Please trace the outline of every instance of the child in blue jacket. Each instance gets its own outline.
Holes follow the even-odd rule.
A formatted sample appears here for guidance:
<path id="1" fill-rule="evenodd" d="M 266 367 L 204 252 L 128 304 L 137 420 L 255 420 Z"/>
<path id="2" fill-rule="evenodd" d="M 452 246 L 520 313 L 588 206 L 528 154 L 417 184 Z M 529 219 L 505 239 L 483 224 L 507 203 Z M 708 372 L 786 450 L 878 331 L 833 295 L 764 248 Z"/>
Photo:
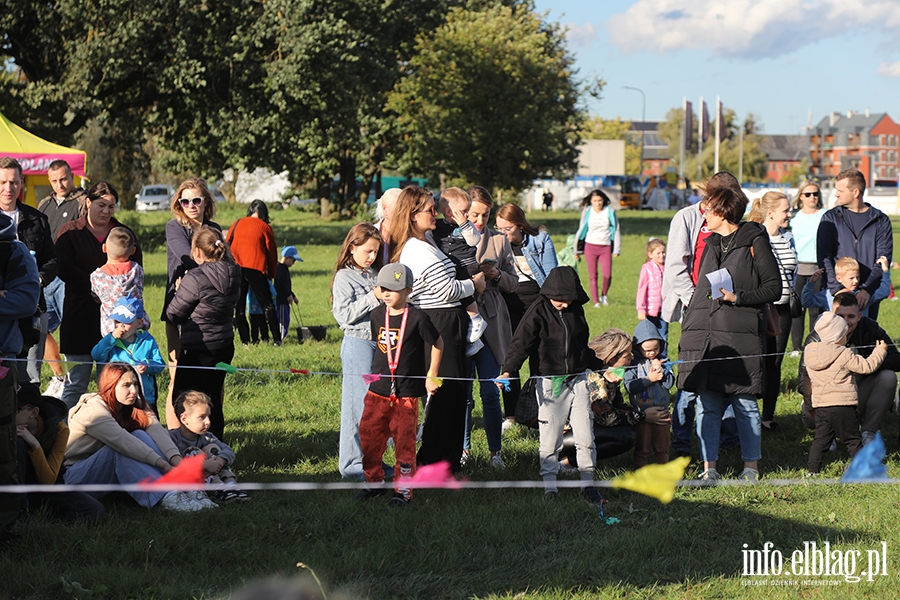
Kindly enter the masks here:
<path id="1" fill-rule="evenodd" d="M 123 362 L 133 366 L 139 375 L 145 398 L 156 413 L 157 413 L 155 376 L 161 372 L 166 365 L 162 358 L 158 345 L 152 335 L 142 330 L 144 307 L 141 299 L 128 296 L 119 299 L 114 305 L 110 315 L 113 326 L 113 330 L 99 341 L 91 351 L 92 358 L 98 363 Z"/>
<path id="2" fill-rule="evenodd" d="M 665 342 L 656 326 L 649 320 L 645 319 L 640 321 L 635 329 L 633 339 L 633 349 L 634 359 L 631 366 L 625 373 L 625 386 L 633 405 L 643 411 L 653 407 L 668 409 L 670 402 L 669 391 L 675 383 L 673 372 L 665 370 Z M 636 437 L 634 455 L 634 469 L 647 465 L 651 450 L 654 456 L 654 463 L 663 464 L 668 463 L 668 452 L 670 444 L 670 423 L 652 423 L 643 420 L 635 425 Z"/>

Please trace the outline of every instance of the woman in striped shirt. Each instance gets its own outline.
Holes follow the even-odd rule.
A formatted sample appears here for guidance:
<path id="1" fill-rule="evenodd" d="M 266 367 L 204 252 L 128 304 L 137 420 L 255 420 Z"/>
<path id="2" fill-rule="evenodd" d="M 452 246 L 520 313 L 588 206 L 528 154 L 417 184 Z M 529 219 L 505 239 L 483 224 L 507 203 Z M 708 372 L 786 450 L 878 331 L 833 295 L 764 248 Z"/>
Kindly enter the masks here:
<path id="1" fill-rule="evenodd" d="M 771 191 L 754 200 L 747 220 L 763 224 L 769 235 L 770 244 L 781 274 L 782 292 L 781 296 L 775 303 L 780 320 L 781 334 L 767 338 L 765 363 L 766 377 L 761 420 L 763 430 L 773 431 L 778 429 L 778 425 L 774 421 L 774 415 L 781 382 L 781 366 L 791 328 L 791 292 L 794 288 L 797 266 L 797 256 L 792 234 L 787 229 L 791 215 L 788 198 L 781 192 Z"/>
<path id="2" fill-rule="evenodd" d="M 459 299 L 483 293 L 485 286 L 483 273 L 478 273 L 470 279 L 456 280 L 454 263 L 435 245 L 431 232 L 435 229 L 437 210 L 431 192 L 419 186 L 409 186 L 402 191 L 396 202 L 389 234 L 392 262 L 399 262 L 409 267 L 413 274 L 414 279 L 409 302 L 426 313 L 440 333 L 444 348 L 439 372 L 428 375 L 443 378 L 443 384 L 428 402 L 421 446 L 416 458 L 419 464 L 424 465 L 446 460 L 454 471 L 459 470 L 463 446 L 466 407 L 465 356 L 466 333 L 469 319 Z"/>

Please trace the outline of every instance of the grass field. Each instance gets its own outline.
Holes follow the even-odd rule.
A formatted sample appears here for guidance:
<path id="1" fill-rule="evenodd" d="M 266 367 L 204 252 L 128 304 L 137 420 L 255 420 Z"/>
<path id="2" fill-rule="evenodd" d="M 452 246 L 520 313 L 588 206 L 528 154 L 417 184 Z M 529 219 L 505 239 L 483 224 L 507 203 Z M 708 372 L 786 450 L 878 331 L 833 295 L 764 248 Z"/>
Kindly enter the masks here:
<path id="1" fill-rule="evenodd" d="M 412 598 L 831 598 L 893 598 L 899 589 L 900 489 L 895 486 L 798 484 L 787 487 L 680 488 L 669 505 L 630 492 L 607 490 L 607 514 L 620 520 L 609 526 L 572 490 L 562 490 L 558 503 L 547 503 L 536 489 L 418 491 L 407 510 L 390 510 L 379 500 L 360 505 L 350 491 L 256 492 L 251 502 L 188 515 L 142 509 L 128 499 L 106 498 L 108 514 L 102 523 L 62 525 L 43 514 L 32 515 L 18 544 L 0 555 L 0 598 L 219 598 L 260 577 L 308 575 L 301 562 L 316 572 L 329 597 Z M 340 372 L 340 334 L 330 314 L 329 285 L 333 260 L 350 223 L 323 223 L 306 212 L 272 212 L 277 242 L 296 244 L 304 261 L 293 268 L 293 286 L 300 300 L 304 325 L 328 325 L 326 341 L 298 345 L 295 334 L 281 347 L 238 347 L 233 365 L 261 370 L 227 377 L 225 411 L 229 441 L 237 452 L 239 482 L 336 482 L 341 380 L 333 375 L 309 376 L 267 373 L 263 370 L 294 368 L 333 373 Z M 761 550 L 767 541 L 783 554 L 788 568 L 791 553 L 814 541 L 821 547 L 827 541 L 846 559 L 861 551 L 855 574 L 867 569 L 866 551 L 887 548 L 887 573 L 852 583 L 841 577 L 743 577 L 743 549 Z M 671 213 L 622 213 L 623 252 L 615 261 L 609 308 L 586 308 L 592 335 L 614 325 L 630 331 L 636 324 L 634 295 L 647 236 L 666 236 Z M 762 479 L 803 477 L 811 435 L 800 423 L 796 387 L 797 360 L 787 357 L 783 369 L 783 390 L 776 415 L 783 429 L 763 437 Z M 464 472 L 470 480 L 538 480 L 537 433 L 516 428 L 504 441 L 505 472 L 491 471 L 478 408 L 473 443 L 475 463 Z M 145 298 L 150 316 L 159 316 L 166 274 L 163 226 L 169 215 L 118 215 L 137 230 L 145 250 Z M 533 223 L 546 223 L 558 245 L 578 226 L 576 213 L 531 213 Z M 899 477 L 897 414 L 891 413 L 882 432 L 886 439 L 890 476 Z M 631 454 L 599 464 L 597 478 L 608 479 L 630 468 Z M 900 303 L 885 302 L 880 323 L 892 334 L 900 324 Z M 823 475 L 837 478 L 848 462 L 844 448 L 830 456 Z M 742 468 L 739 454 L 723 452 L 719 470 L 732 477 Z M 217 220 L 226 227 L 241 214 L 237 208 L 225 208 Z M 163 346 L 163 328 L 156 323 L 151 330 Z M 680 330 L 676 324 L 670 332 L 674 350 Z M 165 373 L 158 379 L 162 390 L 169 383 Z M 693 462 L 687 475 L 697 476 L 697 464 Z M 578 266 L 586 285 L 584 263 Z"/>

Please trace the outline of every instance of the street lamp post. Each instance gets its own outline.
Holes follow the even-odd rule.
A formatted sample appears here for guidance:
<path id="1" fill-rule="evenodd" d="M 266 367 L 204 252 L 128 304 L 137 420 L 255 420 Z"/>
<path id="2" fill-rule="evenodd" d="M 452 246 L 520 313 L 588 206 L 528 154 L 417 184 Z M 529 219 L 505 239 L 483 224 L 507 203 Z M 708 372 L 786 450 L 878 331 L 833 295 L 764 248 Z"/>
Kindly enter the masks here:
<path id="1" fill-rule="evenodd" d="M 646 102 L 646 97 L 643 90 L 635 87 L 627 86 L 621 86 L 625 89 L 636 91 L 640 93 L 642 97 L 642 115 L 641 138 L 640 161 L 640 171 L 639 176 L 643 176 L 644 147 L 644 130 Z"/>

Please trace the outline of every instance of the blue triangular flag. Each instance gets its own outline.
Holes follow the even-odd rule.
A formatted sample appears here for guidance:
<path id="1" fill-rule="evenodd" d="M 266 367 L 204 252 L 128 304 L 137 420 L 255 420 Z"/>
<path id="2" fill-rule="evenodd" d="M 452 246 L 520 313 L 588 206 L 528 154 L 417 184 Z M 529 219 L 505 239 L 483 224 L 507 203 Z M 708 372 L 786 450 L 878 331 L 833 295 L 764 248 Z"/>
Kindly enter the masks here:
<path id="1" fill-rule="evenodd" d="M 876 432 L 874 440 L 859 450 L 841 479 L 842 483 L 879 481 L 887 479 L 887 470 L 883 462 L 886 454 L 883 440 L 880 432 Z"/>

